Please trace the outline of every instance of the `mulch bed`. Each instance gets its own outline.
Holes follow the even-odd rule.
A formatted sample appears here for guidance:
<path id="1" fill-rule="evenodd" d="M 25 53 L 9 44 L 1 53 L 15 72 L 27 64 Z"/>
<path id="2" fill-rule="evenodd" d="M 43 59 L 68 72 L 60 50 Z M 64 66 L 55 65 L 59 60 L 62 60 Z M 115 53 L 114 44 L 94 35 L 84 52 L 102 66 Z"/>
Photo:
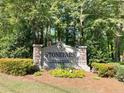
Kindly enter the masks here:
<path id="1" fill-rule="evenodd" d="M 113 78 L 100 78 L 100 80 L 93 79 L 98 76 L 97 75 L 92 73 L 89 73 L 89 71 L 86 75 L 86 77 L 82 78 L 77 78 L 73 79 L 67 78 L 60 78 L 54 77 L 48 74 L 48 72 L 44 72 L 42 76 L 36 76 L 38 77 L 31 75 L 24 76 L 22 77 L 18 77 L 10 76 L 11 78 L 16 79 L 22 80 L 25 81 L 25 80 L 28 81 L 34 81 L 36 82 L 48 84 L 60 87 L 64 87 L 62 86 L 69 88 L 78 88 L 83 90 L 83 89 L 91 91 L 95 91 L 97 93 L 124 93 L 124 83 L 120 82 L 117 80 Z"/>

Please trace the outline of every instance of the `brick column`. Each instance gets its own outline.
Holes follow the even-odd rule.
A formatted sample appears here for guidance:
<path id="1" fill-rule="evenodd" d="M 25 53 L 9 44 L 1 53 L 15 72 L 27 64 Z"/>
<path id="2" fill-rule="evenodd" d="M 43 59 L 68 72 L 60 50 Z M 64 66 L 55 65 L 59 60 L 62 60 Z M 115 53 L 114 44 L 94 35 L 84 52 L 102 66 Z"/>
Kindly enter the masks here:
<path id="1" fill-rule="evenodd" d="M 33 61 L 37 68 L 37 69 L 41 69 L 41 56 L 42 50 L 41 52 L 42 46 L 41 44 L 33 44 Z"/>
<path id="2" fill-rule="evenodd" d="M 80 46 L 78 47 L 80 54 L 79 60 L 80 64 L 79 62 L 81 68 L 85 70 L 86 71 L 90 71 L 90 67 L 88 67 L 87 62 L 87 46 Z"/>

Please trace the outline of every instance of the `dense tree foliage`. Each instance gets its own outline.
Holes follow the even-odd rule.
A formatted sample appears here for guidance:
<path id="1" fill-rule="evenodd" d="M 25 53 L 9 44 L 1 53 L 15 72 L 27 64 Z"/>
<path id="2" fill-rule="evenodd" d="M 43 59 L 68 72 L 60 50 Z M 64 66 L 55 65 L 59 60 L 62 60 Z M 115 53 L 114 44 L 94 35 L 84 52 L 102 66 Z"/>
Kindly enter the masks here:
<path id="1" fill-rule="evenodd" d="M 32 47 L 33 43 L 40 44 L 44 44 L 42 45 L 47 46 L 47 44 L 50 40 L 53 43 L 60 41 L 72 46 L 79 45 L 84 45 L 88 46 L 88 55 L 89 59 L 95 59 L 112 60 L 119 61 L 120 55 L 121 54 L 122 54 L 124 49 L 123 45 L 124 41 L 123 24 L 124 18 L 123 4 L 123 0 L 88 0 L 1 0 L 0 5 L 0 57 L 31 57 L 32 55 Z"/>

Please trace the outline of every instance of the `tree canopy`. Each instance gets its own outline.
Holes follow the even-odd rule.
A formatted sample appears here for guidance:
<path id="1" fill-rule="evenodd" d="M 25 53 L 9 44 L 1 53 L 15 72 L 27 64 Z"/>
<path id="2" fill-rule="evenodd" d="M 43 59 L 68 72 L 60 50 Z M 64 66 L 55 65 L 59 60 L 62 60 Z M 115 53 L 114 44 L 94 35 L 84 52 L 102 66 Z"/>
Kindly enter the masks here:
<path id="1" fill-rule="evenodd" d="M 88 59 L 97 59 L 112 60 L 119 61 L 118 57 L 119 59 L 120 54 L 123 54 L 124 46 L 123 48 L 124 38 L 123 27 L 124 21 L 124 13 L 123 9 L 124 1 L 122 0 L 1 0 L 0 3 L 0 53 L 0 57 L 32 57 L 32 46 L 34 43 L 37 44 L 42 44 L 47 47 L 47 43 L 50 41 L 53 43 L 60 41 L 72 46 L 79 45 L 83 45 L 88 46 Z"/>

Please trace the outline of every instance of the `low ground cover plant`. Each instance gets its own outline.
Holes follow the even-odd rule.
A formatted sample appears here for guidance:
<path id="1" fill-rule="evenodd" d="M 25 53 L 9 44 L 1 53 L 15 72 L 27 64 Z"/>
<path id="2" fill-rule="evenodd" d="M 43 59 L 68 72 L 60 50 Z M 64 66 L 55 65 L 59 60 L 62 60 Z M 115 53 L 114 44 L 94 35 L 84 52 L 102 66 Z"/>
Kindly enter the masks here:
<path id="1" fill-rule="evenodd" d="M 66 69 L 55 69 L 50 71 L 50 74 L 56 77 L 60 77 L 69 78 L 83 78 L 85 75 L 85 71 L 83 70 L 69 69 L 70 68 Z"/>
<path id="2" fill-rule="evenodd" d="M 29 71 L 31 71 L 33 67 L 33 63 L 32 59 L 21 59 L 15 58 L 17 59 L 7 58 L 3 58 L 5 59 L 0 59 L 0 72 L 3 73 L 14 75 L 17 75 L 15 76 L 20 75 L 25 75 L 29 73 L 31 72 Z"/>
<path id="3" fill-rule="evenodd" d="M 40 71 L 35 72 L 33 75 L 36 76 L 41 76 L 42 74 L 42 72 Z"/>
<path id="4" fill-rule="evenodd" d="M 43 74 L 44 70 L 45 69 L 40 69 L 42 70 L 37 71 L 32 75 L 36 76 L 41 76 Z"/>
<path id="5" fill-rule="evenodd" d="M 94 71 L 94 72 L 99 73 L 97 74 L 101 77 L 114 77 L 116 75 L 117 71 L 117 65 L 113 64 L 101 63 L 92 63 L 92 67 Z"/>

